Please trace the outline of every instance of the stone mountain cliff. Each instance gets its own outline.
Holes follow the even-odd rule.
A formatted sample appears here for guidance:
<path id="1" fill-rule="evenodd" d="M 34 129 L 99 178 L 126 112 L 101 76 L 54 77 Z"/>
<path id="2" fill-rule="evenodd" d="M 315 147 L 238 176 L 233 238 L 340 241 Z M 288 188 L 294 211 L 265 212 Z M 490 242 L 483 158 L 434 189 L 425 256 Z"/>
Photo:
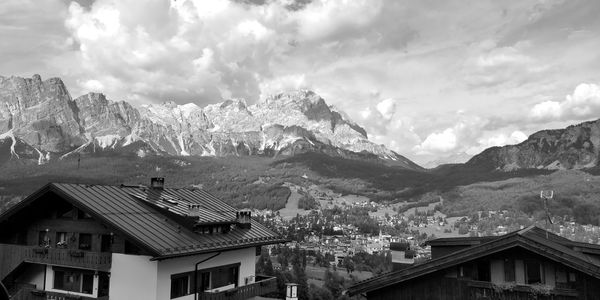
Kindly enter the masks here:
<path id="1" fill-rule="evenodd" d="M 331 107 L 318 95 L 310 91 L 299 91 L 272 96 L 254 105 L 247 105 L 244 100 L 234 99 L 202 108 L 194 104 L 178 105 L 172 102 L 147 105 L 136 108 L 124 101 L 118 102 L 108 100 L 103 94 L 91 93 L 72 99 L 61 79 L 53 78 L 43 81 L 38 74 L 32 78 L 0 77 L 0 151 L 10 151 L 10 157 L 35 157 L 41 164 L 49 159 L 66 157 L 73 154 L 97 151 L 134 151 L 140 155 L 153 154 L 216 156 L 237 155 L 289 155 L 311 151 L 322 152 L 330 155 L 361 159 L 381 159 L 409 169 L 421 169 L 416 164 L 381 145 L 375 144 L 369 141 L 365 130 Z"/>
<path id="2" fill-rule="evenodd" d="M 545 130 L 534 133 L 525 141 L 517 145 L 512 145 L 501 147 L 494 147 L 487 149 L 474 157 L 465 164 L 506 171 L 511 171 L 519 169 L 580 169 L 598 166 L 600 149 L 600 119 L 575 125 L 560 130 Z"/>

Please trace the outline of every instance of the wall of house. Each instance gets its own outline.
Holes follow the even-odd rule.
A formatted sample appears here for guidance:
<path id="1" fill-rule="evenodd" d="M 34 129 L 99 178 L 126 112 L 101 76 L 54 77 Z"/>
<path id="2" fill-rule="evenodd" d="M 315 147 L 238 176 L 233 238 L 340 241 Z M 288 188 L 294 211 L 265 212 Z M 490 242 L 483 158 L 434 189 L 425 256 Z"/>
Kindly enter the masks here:
<path id="1" fill-rule="evenodd" d="M 145 299 L 149 300 L 160 299 L 170 299 L 168 298 L 157 298 L 156 291 L 157 282 L 158 262 L 150 260 L 151 256 L 131 255 L 112 253 L 112 262 L 110 278 L 109 299 L 114 300 Z"/>
<path id="2" fill-rule="evenodd" d="M 41 264 L 27 264 L 22 272 L 20 276 L 15 279 L 15 282 L 27 283 L 35 285 L 36 289 L 40 289 L 40 290 L 44 288 L 44 281 L 46 266 Z"/>
<path id="3" fill-rule="evenodd" d="M 195 264 L 216 254 L 217 253 L 209 253 L 205 254 L 162 260 L 158 262 L 158 282 L 156 291 L 157 299 L 170 299 L 171 275 L 187 272 L 193 272 L 195 269 Z M 209 268 L 238 263 L 240 263 L 238 286 L 245 285 L 245 278 L 255 275 L 255 258 L 256 251 L 254 247 L 235 250 L 223 252 L 217 256 L 202 263 L 198 266 L 198 270 Z M 175 298 L 179 300 L 193 300 L 195 295 L 191 294 L 187 296 Z"/>

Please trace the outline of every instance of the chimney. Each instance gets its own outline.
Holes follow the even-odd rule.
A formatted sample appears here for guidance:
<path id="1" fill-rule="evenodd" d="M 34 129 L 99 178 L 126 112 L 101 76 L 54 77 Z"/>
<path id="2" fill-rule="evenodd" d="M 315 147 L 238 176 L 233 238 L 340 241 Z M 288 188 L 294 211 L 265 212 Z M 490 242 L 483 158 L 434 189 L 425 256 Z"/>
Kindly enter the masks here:
<path id="1" fill-rule="evenodd" d="M 250 229 L 251 227 L 251 211 L 247 210 L 236 211 L 236 221 L 239 227 L 242 228 Z"/>
<path id="2" fill-rule="evenodd" d="M 161 191 L 164 187 L 164 178 L 162 177 L 152 177 L 150 187 L 153 189 L 161 189 Z"/>

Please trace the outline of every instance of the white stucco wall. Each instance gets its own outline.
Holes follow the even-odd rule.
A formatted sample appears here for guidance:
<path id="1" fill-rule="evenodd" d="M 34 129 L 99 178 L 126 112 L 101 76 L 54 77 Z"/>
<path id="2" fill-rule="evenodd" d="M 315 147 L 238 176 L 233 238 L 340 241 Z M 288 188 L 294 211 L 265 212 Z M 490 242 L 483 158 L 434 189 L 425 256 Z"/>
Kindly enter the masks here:
<path id="1" fill-rule="evenodd" d="M 46 270 L 46 266 L 41 264 L 28 264 L 24 270 L 22 275 L 18 277 L 16 281 L 25 283 L 34 284 L 36 288 L 42 290 L 44 287 L 44 275 Z"/>
<path id="2" fill-rule="evenodd" d="M 156 294 L 157 278 L 157 270 L 158 262 L 150 260 L 150 256 L 131 255 L 112 253 L 112 259 L 109 295 L 109 299 L 114 300 L 120 300 L 143 299 L 148 300 L 161 299 L 169 299 L 167 298 L 157 298 Z"/>
<path id="3" fill-rule="evenodd" d="M 170 300 L 171 275 L 181 273 L 194 271 L 196 263 L 209 257 L 217 253 L 206 254 L 169 259 L 163 260 L 158 262 L 158 275 L 156 289 L 157 300 Z M 223 252 L 219 255 L 199 265 L 198 270 L 203 269 L 221 266 L 231 264 L 240 263 L 238 286 L 244 285 L 246 277 L 255 275 L 255 247 L 241 249 Z M 190 300 L 194 299 L 194 295 L 192 294 L 187 296 L 175 298 L 179 300 Z"/>

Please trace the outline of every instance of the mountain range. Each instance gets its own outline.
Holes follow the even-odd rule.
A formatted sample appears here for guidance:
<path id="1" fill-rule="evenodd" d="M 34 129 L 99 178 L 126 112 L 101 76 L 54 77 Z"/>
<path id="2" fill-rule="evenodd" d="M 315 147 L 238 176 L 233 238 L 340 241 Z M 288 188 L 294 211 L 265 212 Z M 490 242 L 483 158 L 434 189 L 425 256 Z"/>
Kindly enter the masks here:
<path id="1" fill-rule="evenodd" d="M 0 77 L 0 162 L 12 159 L 33 160 L 40 164 L 78 154 L 108 151 L 119 151 L 134 152 L 141 156 L 152 154 L 180 156 L 228 156 L 263 155 L 267 156 L 288 155 L 309 152 L 318 152 L 333 156 L 355 159 L 379 161 L 411 170 L 423 170 L 417 164 L 387 148 L 369 141 L 366 131 L 342 113 L 326 103 L 323 98 L 311 91 L 303 90 L 273 95 L 253 105 L 248 105 L 244 99 L 233 99 L 201 108 L 193 103 L 180 105 L 170 102 L 135 107 L 124 101 L 112 101 L 99 93 L 89 93 L 73 99 L 61 79 L 55 78 L 44 80 L 37 74 L 30 78 Z"/>
<path id="2" fill-rule="evenodd" d="M 249 106 L 244 99 L 231 99 L 204 107 L 191 103 L 181 105 L 171 102 L 135 107 L 125 101 L 111 101 L 100 93 L 89 93 L 73 99 L 60 78 L 42 80 L 38 74 L 30 78 L 0 76 L 0 163 L 10 160 L 34 161 L 39 164 L 80 154 L 103 152 L 132 152 L 141 157 L 148 155 L 194 156 L 259 156 L 274 157 L 316 152 L 330 156 L 382 163 L 408 170 L 427 171 L 403 156 L 381 145 L 371 142 L 365 129 L 351 120 L 342 112 L 327 104 L 324 99 L 312 91 L 302 90 L 274 95 Z M 570 126 L 564 129 L 544 130 L 535 133 L 520 144 L 489 148 L 462 164 L 461 168 L 506 172 L 525 169 L 543 169 L 547 170 L 592 168 L 598 166 L 600 151 L 600 119 Z M 447 171 L 447 167 L 442 166 L 426 172 Z"/>
<path id="3" fill-rule="evenodd" d="M 180 187 L 200 186 L 237 207 L 280 209 L 285 206 L 289 190 L 284 183 L 291 182 L 300 186 L 321 185 L 340 193 L 362 195 L 376 202 L 403 202 L 424 206 L 444 198 L 444 212 L 453 215 L 464 215 L 483 209 L 528 208 L 537 201 L 540 190 L 555 190 L 562 214 L 575 216 L 580 222 L 589 222 L 568 207 L 582 207 L 593 215 L 600 215 L 600 203 L 596 202 L 600 179 L 598 166 L 600 151 L 600 120 L 586 122 L 560 129 L 538 131 L 520 144 L 489 148 L 470 159 L 457 155 L 456 159 L 465 163 L 448 164 L 425 170 L 402 155 L 369 141 L 367 131 L 313 92 L 304 90 L 273 95 L 251 106 L 242 99 L 231 99 L 204 107 L 193 104 L 178 105 L 172 102 L 134 106 L 124 101 L 112 101 L 99 93 L 89 93 L 73 99 L 62 81 L 57 78 L 43 80 L 35 74 L 32 78 L 0 77 L 0 210 L 50 181 L 113 184 L 146 184 L 149 176 L 165 176 L 169 185 Z"/>

